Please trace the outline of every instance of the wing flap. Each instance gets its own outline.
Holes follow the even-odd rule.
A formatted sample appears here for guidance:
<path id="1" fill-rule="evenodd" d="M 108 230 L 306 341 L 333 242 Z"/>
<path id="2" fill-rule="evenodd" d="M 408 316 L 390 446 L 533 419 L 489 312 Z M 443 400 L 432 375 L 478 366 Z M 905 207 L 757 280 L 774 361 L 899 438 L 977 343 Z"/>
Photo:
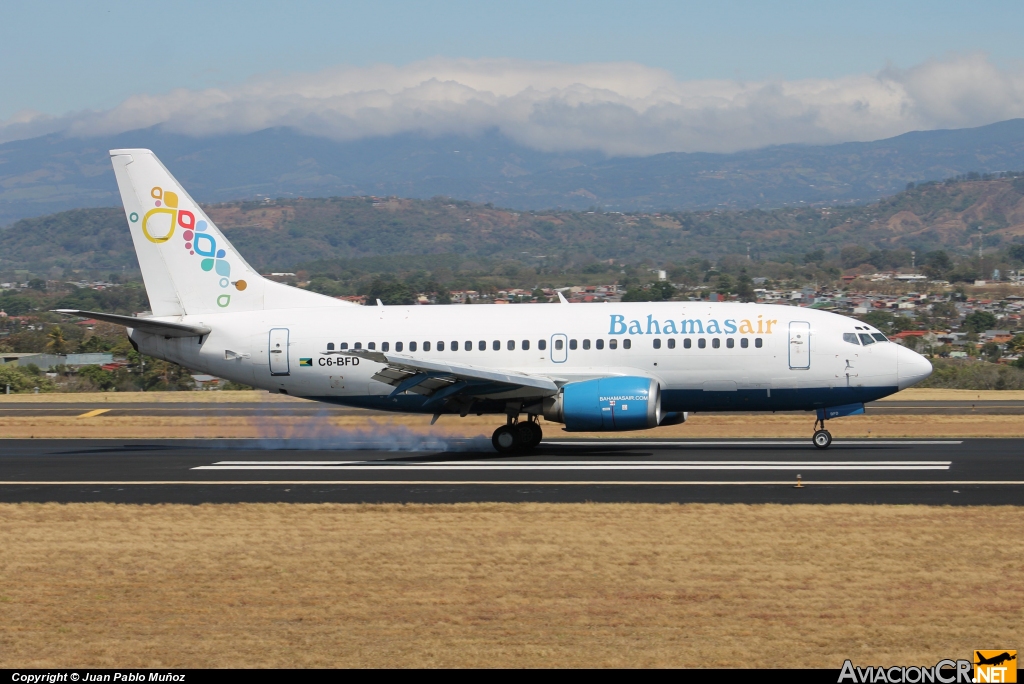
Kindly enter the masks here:
<path id="1" fill-rule="evenodd" d="M 347 350 L 333 353 L 364 358 L 387 366 L 374 375 L 375 380 L 396 386 L 416 376 L 423 375 L 427 376 L 407 390 L 429 396 L 458 382 L 483 383 L 538 390 L 538 394 L 549 395 L 557 393 L 558 385 L 550 378 L 504 370 L 483 369 L 463 364 L 415 358 L 402 354 L 365 350 Z"/>

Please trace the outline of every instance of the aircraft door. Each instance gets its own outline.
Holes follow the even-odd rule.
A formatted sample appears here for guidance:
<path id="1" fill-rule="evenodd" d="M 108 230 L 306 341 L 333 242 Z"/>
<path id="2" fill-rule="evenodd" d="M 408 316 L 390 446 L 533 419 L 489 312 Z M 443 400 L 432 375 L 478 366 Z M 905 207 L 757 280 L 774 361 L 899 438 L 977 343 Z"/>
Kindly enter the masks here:
<path id="1" fill-rule="evenodd" d="M 789 367 L 792 369 L 809 369 L 810 365 L 810 324 L 807 322 L 794 321 L 789 323 Z"/>
<path id="2" fill-rule="evenodd" d="M 269 362 L 270 374 L 273 376 L 285 376 L 289 375 L 289 353 L 288 349 L 289 341 L 289 330 L 286 328 L 275 328 L 270 330 L 269 335 Z"/>
<path id="3" fill-rule="evenodd" d="M 550 353 L 550 358 L 553 363 L 564 363 L 567 359 L 568 343 L 566 334 L 553 334 L 550 341 L 551 346 Z"/>

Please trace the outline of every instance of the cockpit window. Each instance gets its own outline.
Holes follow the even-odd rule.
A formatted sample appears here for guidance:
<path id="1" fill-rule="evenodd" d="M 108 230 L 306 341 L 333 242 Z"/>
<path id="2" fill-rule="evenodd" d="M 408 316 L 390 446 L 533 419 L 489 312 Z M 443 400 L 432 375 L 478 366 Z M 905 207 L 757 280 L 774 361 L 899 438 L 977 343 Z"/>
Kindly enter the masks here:
<path id="1" fill-rule="evenodd" d="M 875 343 L 875 341 L 870 334 L 862 333 L 859 336 L 862 344 L 866 346 Z"/>
<path id="2" fill-rule="evenodd" d="M 884 334 L 876 332 L 877 333 L 872 333 L 872 337 L 879 342 L 884 342 L 888 341 L 887 337 Z"/>
<path id="3" fill-rule="evenodd" d="M 843 339 L 844 341 L 852 344 L 859 345 L 858 336 L 854 333 L 843 333 Z"/>

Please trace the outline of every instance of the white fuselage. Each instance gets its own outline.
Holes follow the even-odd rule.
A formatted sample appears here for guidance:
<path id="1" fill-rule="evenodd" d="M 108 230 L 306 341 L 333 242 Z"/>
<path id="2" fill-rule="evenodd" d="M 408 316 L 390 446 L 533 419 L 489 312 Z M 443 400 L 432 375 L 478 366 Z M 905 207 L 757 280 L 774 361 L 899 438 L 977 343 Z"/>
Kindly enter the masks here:
<path id="1" fill-rule="evenodd" d="M 665 302 L 655 303 L 334 307 L 266 310 L 186 316 L 174 320 L 207 326 L 213 331 L 205 337 L 166 338 L 134 331 L 132 337 L 142 352 L 221 377 L 273 391 L 335 403 L 396 411 L 423 411 L 423 397 L 412 393 L 390 396 L 395 388 L 371 378 L 384 365 L 337 352 L 359 348 L 396 352 L 430 361 L 456 362 L 478 368 L 541 374 L 561 384 L 614 375 L 654 378 L 660 384 L 664 411 L 739 410 L 804 410 L 869 401 L 891 394 L 927 376 L 932 367 L 922 356 L 893 343 L 878 340 L 878 331 L 855 319 L 805 308 L 737 303 Z M 481 412 L 501 412 L 500 407 L 481 404 Z"/>

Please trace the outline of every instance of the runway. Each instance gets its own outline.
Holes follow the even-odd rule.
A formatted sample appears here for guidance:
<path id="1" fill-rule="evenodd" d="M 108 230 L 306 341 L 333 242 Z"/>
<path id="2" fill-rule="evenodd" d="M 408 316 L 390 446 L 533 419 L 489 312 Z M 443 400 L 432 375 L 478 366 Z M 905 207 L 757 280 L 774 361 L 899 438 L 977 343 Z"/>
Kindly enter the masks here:
<path id="1" fill-rule="evenodd" d="M 837 440 L 829 450 L 816 450 L 808 440 L 550 440 L 530 455 L 500 457 L 481 440 L 452 440 L 424 451 L 384 451 L 372 443 L 352 444 L 345 450 L 313 448 L 314 444 L 241 440 L 0 440 L 0 502 L 101 501 L 130 503 L 347 502 L 445 503 L 489 501 L 583 502 L 860 503 L 979 505 L 1023 505 L 1024 497 L 1024 440 Z"/>

